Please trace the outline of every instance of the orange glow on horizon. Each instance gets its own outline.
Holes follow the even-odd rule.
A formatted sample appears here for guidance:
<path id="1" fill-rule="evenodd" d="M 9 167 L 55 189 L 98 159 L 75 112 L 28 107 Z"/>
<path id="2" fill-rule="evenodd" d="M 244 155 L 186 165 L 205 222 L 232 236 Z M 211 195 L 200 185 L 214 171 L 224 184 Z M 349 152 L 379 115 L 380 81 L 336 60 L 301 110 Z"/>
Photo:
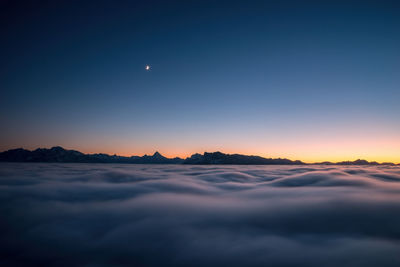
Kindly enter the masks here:
<path id="1" fill-rule="evenodd" d="M 262 150 L 232 149 L 222 149 L 222 148 L 195 150 L 174 150 L 158 149 L 150 150 L 142 149 L 138 150 L 126 149 L 103 149 L 83 148 L 60 145 L 66 149 L 76 150 L 88 154 L 93 154 L 102 153 L 111 155 L 128 156 L 135 156 L 152 155 L 157 151 L 164 156 L 170 158 L 178 157 L 182 158 L 186 158 L 196 153 L 213 152 L 217 151 L 228 154 L 238 154 L 259 156 L 267 158 L 286 158 L 292 160 L 300 160 L 306 163 L 314 163 L 328 161 L 332 162 L 351 161 L 359 159 L 370 161 L 375 161 L 380 163 L 387 162 L 391 162 L 396 164 L 400 164 L 400 147 L 394 148 L 390 151 L 384 151 L 378 150 L 372 151 L 347 151 L 343 152 L 339 151 L 333 151 L 326 147 L 321 151 L 316 151 L 310 148 L 302 151 L 298 150 L 288 151 L 282 147 L 281 151 L 271 148 Z M 31 147 L 23 146 L 23 148 L 31 150 L 38 148 L 39 147 Z M 49 148 L 57 145 L 51 145 L 49 146 L 39 146 L 42 148 Z M 4 148 L 0 151 L 17 148 L 17 147 L 11 148 Z M 264 151 L 269 151 L 268 153 Z"/>
<path id="2" fill-rule="evenodd" d="M 362 145 L 350 145 L 339 150 L 337 145 L 333 144 L 325 145 L 315 144 L 304 148 L 303 146 L 293 147 L 295 146 L 277 147 L 270 146 L 269 148 L 247 149 L 240 148 L 236 149 L 211 148 L 194 150 L 166 149 L 156 149 L 152 150 L 144 149 L 137 150 L 125 149 L 116 150 L 112 149 L 97 149 L 79 150 L 84 153 L 104 153 L 112 155 L 129 156 L 135 156 L 152 155 L 157 151 L 166 157 L 171 158 L 177 157 L 186 158 L 196 153 L 213 152 L 219 151 L 228 154 L 234 154 L 253 155 L 268 158 L 287 158 L 291 160 L 300 160 L 306 163 L 314 163 L 328 161 L 332 162 L 351 161 L 362 159 L 369 161 L 375 161 L 380 163 L 387 162 L 391 162 L 396 164 L 400 164 L 400 145 L 392 146 L 388 144 L 382 147 L 378 143 L 374 149 L 362 149 Z"/>
<path id="3" fill-rule="evenodd" d="M 155 139 L 144 139 L 135 142 L 128 136 L 121 136 L 117 138 L 110 136 L 94 137 L 79 136 L 80 143 L 76 142 L 77 137 L 65 138 L 63 142 L 51 139 L 30 141 L 22 144 L 16 140 L 8 140 L 0 145 L 0 151 L 21 147 L 26 149 L 47 148 L 54 146 L 61 146 L 67 149 L 71 149 L 91 154 L 96 153 L 105 153 L 111 155 L 134 156 L 152 155 L 156 151 L 169 158 L 177 157 L 186 158 L 195 153 L 213 152 L 218 151 L 229 154 L 235 154 L 254 155 L 269 158 L 287 158 L 291 160 L 300 160 L 307 163 L 328 161 L 332 162 L 351 161 L 362 159 L 370 161 L 400 163 L 400 137 L 395 134 L 384 136 L 375 135 L 362 137 L 358 136 L 344 137 L 338 135 L 332 136 L 300 136 L 296 138 L 288 137 L 276 138 L 270 137 L 266 138 L 250 135 L 223 137 L 217 135 L 202 139 L 197 136 L 192 136 L 188 139 L 175 137 L 171 139 L 158 139 L 158 143 Z M 204 145 L 194 142 L 200 140 Z M 31 145 L 37 142 L 41 145 Z"/>

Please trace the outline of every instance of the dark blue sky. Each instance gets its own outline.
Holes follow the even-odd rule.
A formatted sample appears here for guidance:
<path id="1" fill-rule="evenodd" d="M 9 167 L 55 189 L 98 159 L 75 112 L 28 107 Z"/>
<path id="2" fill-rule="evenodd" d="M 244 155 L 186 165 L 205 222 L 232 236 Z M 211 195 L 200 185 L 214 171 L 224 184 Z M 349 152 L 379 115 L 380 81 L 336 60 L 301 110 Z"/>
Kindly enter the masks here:
<path id="1" fill-rule="evenodd" d="M 0 5 L 0 28 L 2 39 L 0 45 L 1 125 L 0 142 L 2 150 L 18 147 L 32 148 L 59 145 L 84 151 L 129 154 L 153 153 L 156 149 L 167 155 L 186 155 L 207 150 L 290 157 L 306 160 L 363 158 L 381 160 L 400 161 L 400 4 L 396 1 L 27 1 L 3 1 Z M 145 64 L 153 66 L 150 72 L 145 71 Z"/>

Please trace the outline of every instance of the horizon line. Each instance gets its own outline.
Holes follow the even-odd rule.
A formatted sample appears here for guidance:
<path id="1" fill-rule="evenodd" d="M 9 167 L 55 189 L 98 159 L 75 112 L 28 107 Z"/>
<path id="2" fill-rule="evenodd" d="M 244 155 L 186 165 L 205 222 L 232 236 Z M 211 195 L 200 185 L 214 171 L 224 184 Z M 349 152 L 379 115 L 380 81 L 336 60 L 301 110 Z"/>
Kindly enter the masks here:
<path id="1" fill-rule="evenodd" d="M 47 147 L 38 147 L 34 149 L 27 149 L 21 146 L 21 147 L 12 148 L 1 151 L 0 152 L 1 153 L 12 150 L 21 149 L 32 151 L 39 149 L 50 149 L 59 147 L 65 150 L 70 150 L 79 152 L 85 154 L 90 155 L 99 154 L 103 154 L 111 156 L 128 157 L 133 157 L 137 156 L 140 157 L 147 156 L 151 156 L 157 153 L 167 158 L 171 159 L 176 158 L 185 159 L 189 158 L 193 155 L 198 154 L 204 155 L 206 153 L 214 153 L 219 152 L 228 155 L 236 155 L 251 156 L 260 157 L 268 159 L 287 159 L 293 161 L 299 161 L 306 164 L 311 164 L 332 163 L 353 162 L 359 160 L 364 160 L 370 163 L 375 163 L 382 164 L 386 163 L 391 164 L 400 165 L 400 162 L 383 161 L 373 160 L 367 160 L 362 157 L 355 157 L 353 160 L 349 159 L 341 160 L 337 161 L 323 160 L 312 162 L 308 161 L 304 161 L 300 159 L 290 159 L 292 158 L 278 156 L 278 157 L 265 156 L 253 154 L 233 153 L 226 153 L 222 151 L 218 150 L 210 152 L 204 150 L 203 153 L 196 152 L 189 155 L 183 157 L 179 156 L 164 156 L 164 154 L 160 152 L 156 149 L 153 153 L 148 154 L 146 153 L 142 155 L 140 154 L 136 154 L 122 155 L 115 153 L 110 153 L 112 154 L 101 152 L 83 152 L 79 150 L 71 148 L 66 148 L 60 145 L 56 145 L 49 148 Z"/>

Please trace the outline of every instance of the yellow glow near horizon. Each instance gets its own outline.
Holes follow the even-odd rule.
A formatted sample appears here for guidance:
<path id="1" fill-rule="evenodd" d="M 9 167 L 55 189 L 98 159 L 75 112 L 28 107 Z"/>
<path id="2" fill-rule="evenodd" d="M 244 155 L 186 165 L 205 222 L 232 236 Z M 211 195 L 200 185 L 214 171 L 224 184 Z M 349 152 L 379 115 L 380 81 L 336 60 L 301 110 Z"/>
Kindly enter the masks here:
<path id="1" fill-rule="evenodd" d="M 110 155 L 133 156 L 152 155 L 156 151 L 169 158 L 178 157 L 184 158 L 189 157 L 195 153 L 213 152 L 218 151 L 229 154 L 236 154 L 253 155 L 268 158 L 287 158 L 291 160 L 300 160 L 306 163 L 313 163 L 327 161 L 333 162 L 348 161 L 353 161 L 359 159 L 363 159 L 369 161 L 376 161 L 380 163 L 387 162 L 391 162 L 396 164 L 400 164 L 400 147 L 394 148 L 390 150 L 379 149 L 366 151 L 332 151 L 326 147 L 322 149 L 322 151 L 312 149 L 287 151 L 285 150 L 279 151 L 266 148 L 264 149 L 259 148 L 258 150 L 234 149 L 210 148 L 197 150 L 189 149 L 168 149 L 160 147 L 159 149 L 134 149 L 118 147 L 110 148 L 96 148 L 84 146 L 80 147 L 67 146 L 60 144 L 66 149 L 71 149 L 90 154 L 99 153 L 105 153 Z M 23 146 L 23 148 L 32 150 L 38 148 L 36 147 Z M 54 145 L 49 145 L 47 146 L 39 146 L 43 148 L 49 148 Z M 5 148 L 1 151 L 7 150 L 13 148 Z"/>
<path id="2" fill-rule="evenodd" d="M 176 137 L 160 139 L 151 138 L 134 140 L 125 136 L 81 136 L 68 139 L 64 138 L 62 142 L 56 139 L 49 139 L 43 140 L 39 137 L 33 141 L 32 135 L 29 142 L 23 143 L 19 140 L 8 139 L 0 145 L 0 151 L 21 147 L 32 150 L 41 147 L 61 146 L 67 149 L 72 149 L 87 153 L 106 153 L 111 155 L 115 154 L 125 156 L 152 154 L 156 151 L 167 157 L 177 157 L 186 158 L 195 153 L 199 153 L 220 151 L 224 153 L 233 154 L 257 155 L 268 158 L 287 158 L 293 160 L 299 160 L 308 163 L 327 161 L 334 162 L 361 159 L 371 161 L 400 163 L 400 139 L 396 134 L 390 135 L 381 136 L 377 135 L 353 138 L 347 138 L 337 135 L 333 137 L 308 137 L 300 136 L 296 138 L 262 138 L 244 135 L 228 137 L 216 135 L 202 139 L 196 136 L 188 138 L 180 138 Z"/>
<path id="3" fill-rule="evenodd" d="M 361 159 L 371 161 L 400 163 L 400 143 L 392 144 L 383 142 L 363 147 L 361 144 L 357 144 L 340 146 L 336 144 L 322 144 L 290 146 L 277 146 L 259 147 L 255 149 L 248 149 L 238 146 L 236 149 L 232 147 L 226 148 L 215 146 L 182 149 L 183 148 L 174 148 L 167 146 L 162 146 L 152 149 L 146 149 L 142 147 L 131 148 L 127 147 L 118 149 L 116 147 L 101 149 L 82 149 L 86 153 L 101 153 L 115 154 L 124 156 L 141 155 L 145 154 L 150 155 L 157 151 L 167 157 L 178 157 L 185 158 L 190 156 L 195 153 L 213 152 L 218 151 L 229 154 L 235 154 L 255 155 L 270 158 L 287 158 L 293 160 L 300 160 L 307 163 L 311 163 L 327 161 L 336 162 Z"/>

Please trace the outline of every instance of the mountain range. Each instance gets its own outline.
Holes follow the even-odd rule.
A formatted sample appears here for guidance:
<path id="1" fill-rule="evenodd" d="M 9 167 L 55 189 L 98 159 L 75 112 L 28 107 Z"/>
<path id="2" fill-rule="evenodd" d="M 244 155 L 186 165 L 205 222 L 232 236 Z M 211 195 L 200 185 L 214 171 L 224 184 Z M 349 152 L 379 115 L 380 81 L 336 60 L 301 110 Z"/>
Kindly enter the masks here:
<path id="1" fill-rule="evenodd" d="M 104 154 L 87 154 L 74 150 L 67 150 L 59 146 L 48 149 L 44 148 L 39 148 L 35 150 L 28 150 L 21 148 L 9 150 L 0 153 L 0 162 L 48 162 L 71 163 L 119 163 L 142 164 L 193 164 L 198 165 L 221 164 L 250 165 L 303 165 L 307 164 L 298 160 L 294 161 L 283 158 L 272 159 L 274 158 L 265 158 L 258 156 L 252 156 L 237 154 L 227 154 L 220 152 L 216 152 L 200 154 L 194 154 L 188 158 L 184 159 L 178 157 L 174 158 L 166 158 L 156 151 L 153 155 L 135 156 L 130 157 Z M 396 165 L 393 163 L 384 163 L 370 162 L 358 159 L 354 161 L 344 161 L 335 163 L 327 162 L 313 163 L 321 165 Z"/>

